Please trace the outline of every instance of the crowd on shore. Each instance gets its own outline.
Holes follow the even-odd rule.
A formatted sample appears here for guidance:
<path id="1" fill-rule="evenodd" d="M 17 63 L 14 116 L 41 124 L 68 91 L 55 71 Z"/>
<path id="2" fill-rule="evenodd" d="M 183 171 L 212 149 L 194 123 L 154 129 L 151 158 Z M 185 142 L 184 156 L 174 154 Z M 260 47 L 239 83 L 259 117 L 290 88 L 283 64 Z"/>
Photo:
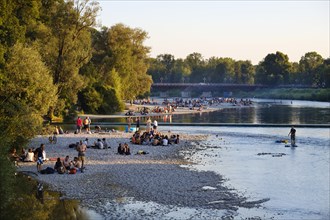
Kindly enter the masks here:
<path id="1" fill-rule="evenodd" d="M 135 130 L 131 128 L 133 121 L 132 117 L 127 117 L 127 127 L 126 132 L 133 132 L 133 135 L 126 142 L 118 144 L 117 151 L 118 154 L 130 155 L 131 151 L 127 142 L 137 145 L 156 146 L 166 146 L 179 143 L 180 137 L 178 134 L 171 134 L 161 133 L 157 128 L 159 123 L 155 120 L 151 121 L 150 117 L 147 118 L 145 131 L 140 130 L 140 120 L 138 116 L 136 119 L 136 126 Z M 248 99 L 244 100 L 242 99 L 238 100 L 234 98 L 224 98 L 220 97 L 216 98 L 204 98 L 189 99 L 175 98 L 171 101 L 168 99 L 164 99 L 161 108 L 156 100 L 152 99 L 135 100 L 130 104 L 147 105 L 156 105 L 151 111 L 155 113 L 170 113 L 175 112 L 178 107 L 186 107 L 190 110 L 197 108 L 201 109 L 210 106 L 219 105 L 223 103 L 228 103 L 234 105 L 251 105 L 252 101 Z M 79 170 L 83 170 L 83 159 L 84 154 L 79 149 L 85 149 L 89 148 L 96 149 L 108 149 L 110 146 L 105 138 L 99 138 L 92 143 L 89 142 L 88 137 L 83 140 L 69 144 L 69 148 L 74 148 L 79 152 L 78 157 L 73 159 L 71 165 Z M 37 162 L 39 166 L 44 161 L 50 160 L 46 156 L 45 150 L 40 150 L 41 146 L 38 148 L 30 148 L 25 151 L 24 147 L 19 155 L 14 148 L 9 158 L 16 162 Z M 88 115 L 84 118 L 78 116 L 76 120 L 76 129 L 73 134 L 80 134 L 84 133 L 88 135 L 94 133 L 101 133 L 102 131 L 101 127 L 96 124 L 93 132 L 91 129 L 91 119 Z M 59 126 L 55 126 L 51 136 L 49 136 L 48 140 L 50 144 L 56 144 L 58 135 L 69 134 L 69 131 L 65 131 Z M 150 109 L 144 105 L 141 109 L 138 109 L 142 115 L 150 113 Z M 103 132 L 115 132 L 115 130 L 105 131 Z M 59 158 L 51 158 L 53 162 Z M 64 164 L 63 155 L 62 157 L 62 161 Z M 39 167 L 38 170 L 40 172 Z"/>
<path id="2" fill-rule="evenodd" d="M 84 120 L 79 116 L 76 121 L 76 130 L 72 133 L 75 135 L 83 135 L 87 137 L 76 142 L 67 144 L 67 148 L 75 149 L 78 153 L 78 156 L 71 157 L 63 154 L 57 157 L 53 155 L 48 158 L 46 155 L 46 150 L 45 143 L 41 143 L 39 147 L 31 147 L 26 151 L 23 147 L 20 156 L 17 152 L 15 147 L 10 154 L 10 159 L 15 162 L 15 166 L 20 162 L 37 162 L 37 172 L 44 174 L 48 174 L 56 172 L 60 174 L 68 173 L 73 174 L 77 173 L 77 171 L 84 172 L 85 166 L 85 153 L 88 149 L 93 150 L 112 149 L 106 138 L 98 138 L 94 141 L 89 140 L 88 136 L 94 134 L 109 134 L 119 132 L 112 129 L 111 131 L 102 133 L 101 126 L 95 126 L 95 130 L 91 131 L 91 120 L 88 116 Z M 137 126 L 137 130 L 133 132 L 129 129 L 127 129 L 125 133 L 129 134 L 134 133 L 130 137 L 127 137 L 126 141 L 118 144 L 116 155 L 131 155 L 131 149 L 129 144 L 152 146 L 167 146 L 173 144 L 179 144 L 179 134 L 163 135 L 158 129 L 158 123 L 155 119 L 152 123 L 150 117 L 147 118 L 145 130 L 140 130 L 140 125 Z M 70 134 L 69 130 L 64 132 L 62 128 L 58 126 L 54 126 L 54 129 L 52 135 L 48 137 L 48 145 L 55 145 L 58 143 L 58 139 L 63 135 Z M 42 170 L 42 164 L 47 161 L 54 161 L 54 166 L 49 166 Z M 136 151 L 136 154 L 148 154 L 148 151 L 144 150 Z M 129 123 L 129 128 L 132 125 Z"/>
<path id="3" fill-rule="evenodd" d="M 134 110 L 131 109 L 124 114 L 130 116 L 137 114 L 143 115 L 147 115 L 153 113 L 160 113 L 171 114 L 177 111 L 178 108 L 185 108 L 189 110 L 193 110 L 202 111 L 209 108 L 219 106 L 223 104 L 235 106 L 251 106 L 253 103 L 251 99 L 241 99 L 231 98 L 217 97 L 211 98 L 202 97 L 198 98 L 185 98 L 187 99 L 179 98 L 174 98 L 171 100 L 166 98 L 161 102 L 154 101 L 149 99 L 135 100 L 129 104 L 133 104 L 137 105 L 136 109 Z"/>

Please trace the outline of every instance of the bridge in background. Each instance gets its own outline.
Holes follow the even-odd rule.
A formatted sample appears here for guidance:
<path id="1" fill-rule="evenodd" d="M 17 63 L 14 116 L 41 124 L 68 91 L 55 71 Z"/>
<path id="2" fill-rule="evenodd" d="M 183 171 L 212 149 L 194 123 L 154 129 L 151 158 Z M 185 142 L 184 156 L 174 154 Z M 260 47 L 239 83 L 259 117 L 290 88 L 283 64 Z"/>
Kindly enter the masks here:
<path id="1" fill-rule="evenodd" d="M 249 91 L 254 90 L 258 88 L 263 88 L 267 87 L 267 86 L 259 84 L 249 85 L 251 84 L 235 84 L 215 83 L 153 83 L 152 85 L 152 89 L 155 89 L 163 91 L 173 89 L 180 89 L 184 90 L 186 89 L 208 91 L 226 90 L 226 91 L 238 89 L 241 90 Z"/>

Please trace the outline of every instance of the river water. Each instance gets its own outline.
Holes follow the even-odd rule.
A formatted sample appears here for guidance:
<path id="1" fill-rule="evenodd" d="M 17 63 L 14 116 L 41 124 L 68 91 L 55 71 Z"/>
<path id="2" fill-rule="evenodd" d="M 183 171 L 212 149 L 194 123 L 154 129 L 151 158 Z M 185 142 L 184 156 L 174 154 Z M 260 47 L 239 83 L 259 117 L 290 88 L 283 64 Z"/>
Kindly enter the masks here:
<path id="1" fill-rule="evenodd" d="M 235 219 L 307 219 L 329 219 L 330 176 L 330 129 L 318 127 L 312 128 L 297 127 L 297 148 L 287 147 L 285 143 L 276 143 L 276 140 L 287 140 L 291 124 L 297 125 L 306 124 L 312 125 L 323 124 L 330 125 L 330 103 L 292 100 L 293 101 L 256 99 L 251 107 L 228 109 L 222 109 L 215 112 L 185 115 L 178 115 L 159 117 L 155 118 L 164 125 L 159 127 L 159 131 L 166 131 L 201 134 L 210 134 L 209 138 L 201 144 L 205 150 L 197 151 L 192 157 L 189 153 L 189 160 L 196 164 L 184 167 L 199 171 L 212 171 L 226 178 L 225 185 L 252 201 L 264 199 L 268 200 L 259 207 L 250 209 L 240 208 L 235 213 L 231 213 Z M 122 208 L 132 212 L 142 207 L 149 207 L 149 211 L 162 210 L 160 218 L 189 219 L 199 219 L 195 216 L 203 216 L 207 218 L 219 218 L 227 214 L 216 210 L 194 210 L 187 208 L 183 208 L 172 211 L 151 202 L 147 204 L 133 201 Z M 264 124 L 287 124 L 289 127 L 240 127 L 239 123 Z M 237 127 L 216 127 L 198 126 L 198 123 L 237 123 Z M 95 122 L 125 122 L 125 118 L 120 119 L 99 119 Z M 172 122 L 191 123 L 196 126 L 171 126 Z"/>
<path id="2" fill-rule="evenodd" d="M 213 112 L 201 112 L 193 114 L 171 115 L 167 115 L 155 117 L 159 122 L 168 124 L 175 123 L 232 123 L 271 124 L 330 124 L 330 103 L 326 102 L 301 101 L 295 100 L 289 101 L 287 100 L 253 99 L 253 105 L 248 107 L 227 108 L 223 108 Z M 93 120 L 94 124 L 105 124 L 115 122 L 126 123 L 126 118 L 94 118 Z M 145 122 L 148 116 L 142 117 L 141 123 Z M 158 103 L 162 103 L 162 100 L 158 99 Z M 74 127 L 71 124 L 71 129 Z"/>
<path id="3" fill-rule="evenodd" d="M 215 128 L 205 127 L 201 128 L 189 127 L 173 128 L 174 131 L 189 131 L 193 133 L 201 133 L 210 134 L 209 139 L 203 144 L 207 147 L 202 151 L 197 151 L 194 155 L 190 156 L 190 160 L 198 164 L 186 167 L 201 171 L 212 171 L 221 175 L 227 180 L 225 184 L 251 200 L 270 199 L 259 208 L 248 209 L 240 208 L 235 215 L 237 219 L 251 218 L 257 216 L 268 219 L 329 219 L 330 196 L 329 189 L 330 154 L 329 135 L 330 130 L 326 128 L 297 128 L 297 148 L 285 147 L 286 143 L 278 143 L 274 141 L 286 139 L 289 128 L 255 128 L 251 129 L 227 127 Z"/>

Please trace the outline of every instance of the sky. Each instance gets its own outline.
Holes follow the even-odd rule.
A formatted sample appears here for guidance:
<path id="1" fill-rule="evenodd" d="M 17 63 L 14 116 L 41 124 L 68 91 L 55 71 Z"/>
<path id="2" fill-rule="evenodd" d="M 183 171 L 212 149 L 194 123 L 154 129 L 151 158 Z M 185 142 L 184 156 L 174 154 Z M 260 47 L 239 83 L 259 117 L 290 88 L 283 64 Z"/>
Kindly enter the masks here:
<path id="1" fill-rule="evenodd" d="M 97 19 L 102 26 L 110 27 L 118 23 L 122 23 L 131 28 L 140 28 L 148 33 L 148 39 L 143 43 L 151 48 L 150 56 L 155 57 L 161 54 L 171 54 L 176 58 L 185 58 L 192 53 L 200 53 L 206 59 L 213 57 L 228 57 L 238 60 L 250 60 L 253 64 L 257 64 L 269 54 L 278 51 L 288 55 L 290 62 L 298 62 L 308 52 L 315 51 L 324 58 L 329 58 L 330 45 L 329 20 L 330 0 L 316 1 L 286 1 L 282 0 L 272 1 L 242 1 L 196 1 L 141 1 L 137 0 L 129 1 L 98 0 L 102 9 Z"/>

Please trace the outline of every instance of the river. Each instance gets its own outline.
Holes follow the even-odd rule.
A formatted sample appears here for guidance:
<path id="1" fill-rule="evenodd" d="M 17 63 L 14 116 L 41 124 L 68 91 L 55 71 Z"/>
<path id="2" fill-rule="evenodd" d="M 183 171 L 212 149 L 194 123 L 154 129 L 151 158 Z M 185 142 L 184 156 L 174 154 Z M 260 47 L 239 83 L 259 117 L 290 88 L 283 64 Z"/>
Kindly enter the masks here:
<path id="1" fill-rule="evenodd" d="M 244 123 L 257 124 L 330 124 L 330 103 L 326 102 L 303 101 L 293 100 L 284 100 L 253 99 L 253 105 L 248 107 L 227 108 L 223 108 L 217 111 L 211 112 L 202 112 L 195 114 L 191 114 L 171 115 L 156 117 L 159 122 L 168 124 L 175 123 L 235 123 L 240 124 Z M 119 123 L 117 122 L 126 123 L 126 118 L 95 118 L 93 120 L 94 124 Z M 142 122 L 146 121 L 146 116 L 140 121 Z M 160 98 L 157 103 L 161 103 Z"/>

